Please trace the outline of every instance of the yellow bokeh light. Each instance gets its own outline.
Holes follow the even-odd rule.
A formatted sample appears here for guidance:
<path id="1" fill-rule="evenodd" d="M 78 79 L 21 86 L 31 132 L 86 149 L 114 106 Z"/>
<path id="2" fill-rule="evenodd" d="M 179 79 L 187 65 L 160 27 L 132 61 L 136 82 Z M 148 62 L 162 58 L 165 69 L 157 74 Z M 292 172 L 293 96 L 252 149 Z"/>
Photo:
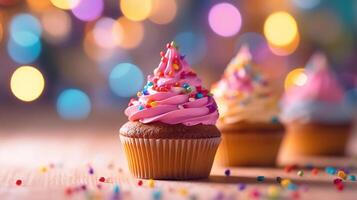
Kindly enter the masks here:
<path id="1" fill-rule="evenodd" d="M 299 34 L 297 34 L 293 41 L 289 44 L 284 46 L 277 46 L 270 43 L 268 43 L 268 45 L 272 52 L 277 55 L 282 56 L 286 56 L 292 54 L 296 50 L 299 45 L 300 41 L 300 37 Z"/>
<path id="2" fill-rule="evenodd" d="M 27 3 L 29 7 L 32 11 L 39 12 L 44 12 L 42 11 L 46 10 L 52 6 L 49 0 L 26 0 Z"/>
<path id="3" fill-rule="evenodd" d="M 119 46 L 126 49 L 131 49 L 136 47 L 140 44 L 144 37 L 144 27 L 141 22 L 136 22 L 129 20 L 125 17 L 120 17 L 117 21 L 119 26 L 121 26 L 122 36 L 120 41 L 117 46 Z"/>
<path id="4" fill-rule="evenodd" d="M 37 69 L 31 66 L 22 66 L 15 70 L 15 71 L 12 75 L 10 82 L 10 86 L 11 90 L 14 95 L 14 96 L 23 101 L 28 102 L 33 101 L 39 97 L 42 93 L 44 89 L 45 83 L 44 78 L 41 72 Z"/>
<path id="5" fill-rule="evenodd" d="M 300 86 L 301 86 L 305 85 L 308 79 L 308 77 L 306 73 L 304 68 L 296 68 L 288 73 L 285 79 L 284 86 L 285 86 L 285 90 L 287 90 L 293 87 Z"/>
<path id="6" fill-rule="evenodd" d="M 152 0 L 152 8 L 151 13 L 149 19 L 153 22 L 157 24 L 166 24 L 170 22 L 175 18 L 177 11 L 177 5 L 175 0 Z"/>
<path id="7" fill-rule="evenodd" d="M 121 0 L 120 3 L 120 7 L 123 14 L 125 16 L 129 19 L 135 21 L 141 21 L 149 17 L 152 7 L 152 0 Z"/>
<path id="8" fill-rule="evenodd" d="M 66 10 L 72 9 L 76 7 L 80 2 L 80 0 L 50 0 L 53 5 L 58 8 Z"/>
<path id="9" fill-rule="evenodd" d="M 298 34 L 298 29 L 297 24 L 295 20 L 289 13 L 285 12 L 276 12 L 272 14 L 266 19 L 266 20 L 264 24 L 264 32 L 265 36 L 269 43 L 270 43 L 276 46 L 284 46 L 288 45 L 294 41 Z"/>

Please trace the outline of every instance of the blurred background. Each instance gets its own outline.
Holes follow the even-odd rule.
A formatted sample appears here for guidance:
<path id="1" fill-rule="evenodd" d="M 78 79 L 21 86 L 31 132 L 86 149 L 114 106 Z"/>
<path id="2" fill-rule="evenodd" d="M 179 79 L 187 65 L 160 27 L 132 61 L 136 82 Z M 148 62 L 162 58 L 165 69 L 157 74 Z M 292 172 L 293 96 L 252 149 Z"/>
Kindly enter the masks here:
<path id="1" fill-rule="evenodd" d="M 315 51 L 322 51 L 328 56 L 330 64 L 347 91 L 352 91 L 357 85 L 357 0 L 271 0 L 267 1 L 255 0 L 228 0 L 224 1 L 186 0 L 0 0 L 0 127 L 12 129 L 40 125 L 51 125 L 60 122 L 65 125 L 81 122 L 95 123 L 113 121 L 117 127 L 126 120 L 123 111 L 129 101 L 144 84 L 147 76 L 159 64 L 160 58 L 159 52 L 165 49 L 165 43 L 175 40 L 191 65 L 203 80 L 206 88 L 219 79 L 226 66 L 242 44 L 248 44 L 253 54 L 255 63 L 274 84 L 278 92 L 282 92 L 292 84 L 301 85 L 306 79 L 302 68 Z"/>

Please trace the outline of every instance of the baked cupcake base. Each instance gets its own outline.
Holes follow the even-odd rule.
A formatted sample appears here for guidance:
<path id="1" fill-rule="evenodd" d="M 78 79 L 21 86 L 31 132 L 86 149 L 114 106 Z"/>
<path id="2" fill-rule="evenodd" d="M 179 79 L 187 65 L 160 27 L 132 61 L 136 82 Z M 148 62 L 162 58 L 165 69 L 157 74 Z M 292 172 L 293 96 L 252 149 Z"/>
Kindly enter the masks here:
<path id="1" fill-rule="evenodd" d="M 340 125 L 308 124 L 292 123 L 287 125 L 287 133 L 284 139 L 281 152 L 282 156 L 301 155 L 306 156 L 337 156 L 344 155 L 351 129 L 351 125 L 347 124 Z"/>
<path id="2" fill-rule="evenodd" d="M 127 122 L 120 131 L 120 140 L 124 149 L 128 161 L 129 169 L 135 177 L 147 179 L 195 179 L 208 177 L 210 173 L 216 151 L 221 140 L 219 130 L 214 126 L 198 125 L 190 127 L 182 125 L 168 125 L 160 123 L 150 124 L 143 124 L 139 122 Z"/>
<path id="3" fill-rule="evenodd" d="M 283 126 L 279 125 L 261 124 L 245 124 L 243 125 L 241 124 L 237 126 L 220 126 L 222 133 L 222 141 L 217 153 L 216 158 L 217 162 L 222 165 L 227 166 L 274 166 L 276 163 L 278 153 L 282 139 L 284 130 Z"/>

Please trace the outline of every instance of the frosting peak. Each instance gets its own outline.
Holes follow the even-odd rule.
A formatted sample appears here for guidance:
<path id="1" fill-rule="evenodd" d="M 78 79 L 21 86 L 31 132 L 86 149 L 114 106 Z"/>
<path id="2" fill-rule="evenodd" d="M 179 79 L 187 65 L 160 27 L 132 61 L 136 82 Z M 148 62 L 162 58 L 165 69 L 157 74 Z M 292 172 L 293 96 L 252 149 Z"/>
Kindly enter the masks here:
<path id="1" fill-rule="evenodd" d="M 279 111 L 277 101 L 279 99 L 272 94 L 267 81 L 259 72 L 255 70 L 252 61 L 252 56 L 249 50 L 248 46 L 243 46 L 235 57 L 231 61 L 228 65 L 220 81 L 214 85 L 213 84 L 212 90 L 217 100 L 220 112 L 220 122 L 227 124 L 231 124 L 243 122 L 274 123 L 276 122 Z"/>
<path id="2" fill-rule="evenodd" d="M 213 98 L 208 91 L 202 87 L 202 82 L 191 68 L 186 61 L 184 56 L 179 53 L 177 45 L 173 42 L 167 45 L 167 53 L 161 52 L 161 61 L 158 67 L 154 70 L 154 74 L 148 76 L 148 81 L 142 91 L 138 92 L 138 99 L 132 99 L 129 104 L 129 107 L 125 110 L 125 114 L 128 116 L 129 120 L 134 121 L 138 120 L 143 123 L 160 122 L 171 124 L 183 124 L 189 126 L 200 124 L 207 124 L 214 125 L 218 117 L 218 113 L 216 104 Z"/>
<path id="3" fill-rule="evenodd" d="M 342 123 L 351 121 L 353 117 L 353 111 L 352 107 L 345 98 L 345 94 L 344 90 L 338 81 L 334 73 L 329 68 L 326 57 L 322 53 L 314 54 L 306 66 L 306 71 L 308 79 L 304 86 L 298 87 L 294 87 L 286 91 L 286 92 L 283 98 L 283 110 L 282 117 L 284 121 L 288 122 L 292 121 L 307 122 L 332 123 Z"/>

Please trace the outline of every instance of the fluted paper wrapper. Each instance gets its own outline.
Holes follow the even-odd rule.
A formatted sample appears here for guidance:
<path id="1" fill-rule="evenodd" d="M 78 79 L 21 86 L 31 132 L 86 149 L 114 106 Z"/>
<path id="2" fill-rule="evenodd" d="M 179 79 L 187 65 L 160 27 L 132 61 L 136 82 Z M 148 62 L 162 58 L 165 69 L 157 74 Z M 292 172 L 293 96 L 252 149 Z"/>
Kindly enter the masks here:
<path id="1" fill-rule="evenodd" d="M 120 139 L 126 155 L 127 157 L 129 168 L 132 174 L 138 178 L 167 179 L 191 179 L 204 178 L 209 176 L 212 166 L 216 151 L 220 142 L 220 137 L 201 139 L 155 139 L 133 138 L 127 137 L 120 135 Z"/>

